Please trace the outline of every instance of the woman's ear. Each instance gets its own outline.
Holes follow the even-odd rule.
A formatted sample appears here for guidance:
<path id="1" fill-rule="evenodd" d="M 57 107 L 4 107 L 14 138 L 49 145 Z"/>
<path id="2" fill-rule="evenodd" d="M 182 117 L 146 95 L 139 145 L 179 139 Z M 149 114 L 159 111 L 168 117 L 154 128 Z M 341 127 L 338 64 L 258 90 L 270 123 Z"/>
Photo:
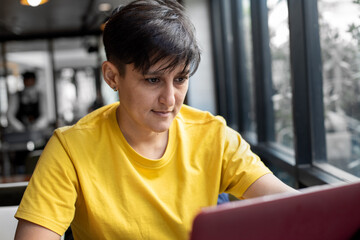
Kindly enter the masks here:
<path id="1" fill-rule="evenodd" d="M 109 86 L 115 91 L 117 91 L 118 87 L 118 79 L 119 73 L 115 65 L 112 63 L 108 61 L 104 61 L 102 65 L 102 71 L 104 79 Z"/>

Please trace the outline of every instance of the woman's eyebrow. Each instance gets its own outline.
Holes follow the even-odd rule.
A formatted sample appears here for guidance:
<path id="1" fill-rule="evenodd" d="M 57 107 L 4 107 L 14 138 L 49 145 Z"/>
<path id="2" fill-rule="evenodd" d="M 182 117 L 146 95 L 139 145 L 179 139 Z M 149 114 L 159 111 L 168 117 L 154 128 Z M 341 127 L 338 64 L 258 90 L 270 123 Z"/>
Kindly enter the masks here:
<path id="1" fill-rule="evenodd" d="M 185 69 L 187 70 L 184 70 L 178 73 L 178 75 L 186 75 L 190 74 L 190 69 Z"/>
<path id="2" fill-rule="evenodd" d="M 153 71 L 148 71 L 143 73 L 143 75 L 160 75 L 164 74 L 165 71 L 161 70 L 157 70 Z"/>
<path id="3" fill-rule="evenodd" d="M 168 71 L 164 70 L 157 70 L 153 71 L 148 71 L 143 73 L 143 75 L 149 75 L 153 76 L 155 75 L 159 75 L 159 76 L 164 74 Z M 177 73 L 175 74 L 178 75 L 186 75 L 190 73 L 190 70 L 189 69 L 185 69 L 187 70 L 180 71 Z"/>

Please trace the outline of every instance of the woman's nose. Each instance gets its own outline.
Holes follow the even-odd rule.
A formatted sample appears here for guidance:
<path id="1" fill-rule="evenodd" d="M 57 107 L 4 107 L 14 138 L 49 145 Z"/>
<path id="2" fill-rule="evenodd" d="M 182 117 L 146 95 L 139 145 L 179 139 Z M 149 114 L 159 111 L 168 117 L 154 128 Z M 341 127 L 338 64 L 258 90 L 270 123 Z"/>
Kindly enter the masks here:
<path id="1" fill-rule="evenodd" d="M 159 100 L 160 102 L 168 107 L 171 107 L 175 105 L 175 95 L 174 86 L 171 84 L 166 84 L 163 88 L 161 92 L 161 94 Z"/>

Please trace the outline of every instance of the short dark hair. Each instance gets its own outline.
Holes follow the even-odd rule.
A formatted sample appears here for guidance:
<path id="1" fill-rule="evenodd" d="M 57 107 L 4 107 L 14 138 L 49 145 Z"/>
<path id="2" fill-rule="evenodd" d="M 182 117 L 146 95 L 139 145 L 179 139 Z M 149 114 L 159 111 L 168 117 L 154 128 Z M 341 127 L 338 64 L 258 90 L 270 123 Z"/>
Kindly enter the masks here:
<path id="1" fill-rule="evenodd" d="M 189 18 L 185 15 L 183 6 L 174 0 L 136 0 L 123 7 L 116 9 L 114 14 L 110 17 L 105 26 L 103 36 L 103 40 L 106 56 L 108 60 L 117 66 L 121 74 L 124 74 L 125 68 L 125 64 L 134 64 L 135 68 L 145 73 L 153 65 L 162 60 L 169 59 L 168 64 L 161 69 L 173 69 L 180 64 L 185 64 L 184 70 L 190 67 L 190 76 L 196 71 L 200 62 L 200 50 L 195 35 L 195 29 Z"/>
<path id="2" fill-rule="evenodd" d="M 27 71 L 22 74 L 23 79 L 30 79 L 31 78 L 36 79 L 36 77 L 35 72 L 31 71 Z"/>

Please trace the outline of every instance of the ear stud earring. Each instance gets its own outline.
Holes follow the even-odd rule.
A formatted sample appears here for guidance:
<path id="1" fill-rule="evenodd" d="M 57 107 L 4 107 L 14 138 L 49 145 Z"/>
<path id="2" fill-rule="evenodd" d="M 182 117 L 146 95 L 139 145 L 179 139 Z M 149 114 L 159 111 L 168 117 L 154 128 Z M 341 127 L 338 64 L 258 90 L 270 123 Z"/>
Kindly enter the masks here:
<path id="1" fill-rule="evenodd" d="M 114 86 L 113 89 L 116 93 L 117 89 L 116 86 L 115 88 Z"/>

